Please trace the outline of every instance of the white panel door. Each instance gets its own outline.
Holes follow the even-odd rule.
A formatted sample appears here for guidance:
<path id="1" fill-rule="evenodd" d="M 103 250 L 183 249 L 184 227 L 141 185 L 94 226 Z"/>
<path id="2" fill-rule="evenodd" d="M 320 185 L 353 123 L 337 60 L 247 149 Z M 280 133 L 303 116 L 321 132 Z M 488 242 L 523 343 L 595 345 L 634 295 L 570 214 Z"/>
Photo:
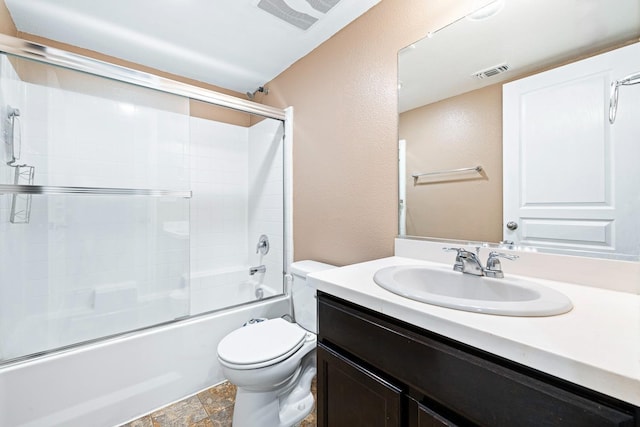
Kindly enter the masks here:
<path id="1" fill-rule="evenodd" d="M 640 86 L 625 86 L 620 89 L 618 117 L 613 125 L 608 122 L 610 82 L 640 70 L 640 43 L 629 46 L 509 83 L 503 86 L 504 239 L 527 245 L 620 254 L 639 254 L 639 223 L 633 214 L 640 211 Z"/>

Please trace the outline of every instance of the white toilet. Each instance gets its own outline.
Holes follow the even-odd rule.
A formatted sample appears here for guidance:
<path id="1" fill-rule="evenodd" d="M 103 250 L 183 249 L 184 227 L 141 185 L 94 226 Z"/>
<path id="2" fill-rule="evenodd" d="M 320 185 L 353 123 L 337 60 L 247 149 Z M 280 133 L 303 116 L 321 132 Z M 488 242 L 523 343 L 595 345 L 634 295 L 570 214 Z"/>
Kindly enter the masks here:
<path id="1" fill-rule="evenodd" d="M 306 281 L 306 276 L 311 273 L 336 267 L 313 261 L 300 261 L 292 264 L 290 270 L 293 277 L 291 292 L 296 323 L 291 323 L 281 318 L 277 318 L 249 324 L 232 332 L 223 338 L 218 346 L 218 358 L 225 376 L 229 381 L 237 386 L 237 390 L 233 420 L 233 427 L 291 427 L 306 417 L 313 410 L 314 400 L 310 390 L 312 380 L 316 373 L 316 358 L 315 351 L 317 339 L 316 292 Z"/>

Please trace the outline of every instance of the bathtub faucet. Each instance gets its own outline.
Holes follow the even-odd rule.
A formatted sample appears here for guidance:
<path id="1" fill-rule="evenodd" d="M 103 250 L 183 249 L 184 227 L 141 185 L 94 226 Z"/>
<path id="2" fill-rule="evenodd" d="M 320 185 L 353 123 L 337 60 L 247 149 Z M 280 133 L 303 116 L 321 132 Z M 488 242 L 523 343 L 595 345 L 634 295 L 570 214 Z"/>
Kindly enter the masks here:
<path id="1" fill-rule="evenodd" d="M 250 266 L 249 273 L 250 275 L 254 275 L 257 273 L 264 273 L 266 272 L 266 268 L 265 265 L 259 265 L 261 266 L 251 267 Z"/>

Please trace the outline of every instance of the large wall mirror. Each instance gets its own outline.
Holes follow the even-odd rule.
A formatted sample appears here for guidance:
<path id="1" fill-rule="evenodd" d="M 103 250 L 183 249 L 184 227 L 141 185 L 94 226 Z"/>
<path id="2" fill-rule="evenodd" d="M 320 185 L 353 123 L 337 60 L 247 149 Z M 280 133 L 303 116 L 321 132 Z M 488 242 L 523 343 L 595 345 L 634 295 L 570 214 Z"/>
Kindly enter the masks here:
<path id="1" fill-rule="evenodd" d="M 632 260 L 640 259 L 640 135 L 640 83 L 640 57 L 640 2 L 633 0 L 499 0 L 434 32 L 399 52 L 399 179 L 400 235 L 501 244 L 530 250 Z M 610 123 L 612 84 L 618 88 L 616 119 Z"/>

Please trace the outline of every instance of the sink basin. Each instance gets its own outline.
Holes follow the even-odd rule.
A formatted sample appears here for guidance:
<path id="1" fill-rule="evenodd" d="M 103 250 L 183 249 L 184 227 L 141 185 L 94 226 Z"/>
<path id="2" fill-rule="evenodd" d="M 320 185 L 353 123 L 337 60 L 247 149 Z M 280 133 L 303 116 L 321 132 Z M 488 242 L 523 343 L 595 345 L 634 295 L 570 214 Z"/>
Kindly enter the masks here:
<path id="1" fill-rule="evenodd" d="M 464 311 L 511 316 L 550 316 L 569 312 L 573 307 L 571 301 L 564 294 L 535 282 L 519 278 L 491 278 L 460 273 L 447 268 L 410 265 L 389 267 L 378 270 L 374 276 L 375 283 L 385 289 L 396 294 L 413 300 Z"/>

